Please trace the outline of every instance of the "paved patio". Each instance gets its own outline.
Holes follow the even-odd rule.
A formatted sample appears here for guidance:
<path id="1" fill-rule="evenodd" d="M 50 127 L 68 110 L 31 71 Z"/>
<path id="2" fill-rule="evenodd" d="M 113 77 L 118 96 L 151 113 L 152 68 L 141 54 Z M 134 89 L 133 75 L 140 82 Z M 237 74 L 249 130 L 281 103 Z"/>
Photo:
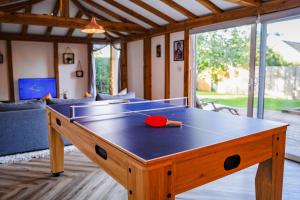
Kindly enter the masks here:
<path id="1" fill-rule="evenodd" d="M 284 113 L 280 111 L 266 110 L 264 116 L 265 114 L 265 119 L 275 121 L 286 123 L 290 124 L 290 125 L 287 130 L 286 151 L 287 154 L 293 155 L 299 158 L 300 158 L 300 115 L 291 114 L 287 113 Z M 239 113 L 243 116 L 246 116 L 246 109 L 242 109 L 238 108 Z M 256 113 L 254 113 L 254 116 L 256 116 Z"/>

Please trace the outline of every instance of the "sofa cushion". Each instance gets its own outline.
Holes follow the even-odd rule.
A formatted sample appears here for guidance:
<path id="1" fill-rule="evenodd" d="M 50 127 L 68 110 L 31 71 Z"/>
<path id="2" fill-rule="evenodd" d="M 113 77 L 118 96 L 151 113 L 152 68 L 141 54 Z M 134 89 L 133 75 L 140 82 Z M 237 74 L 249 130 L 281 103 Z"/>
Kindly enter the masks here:
<path id="1" fill-rule="evenodd" d="M 124 95 L 128 93 L 128 92 L 127 88 L 126 88 L 122 90 L 117 94 L 120 95 Z"/>
<path id="2" fill-rule="evenodd" d="M 125 99 L 134 99 L 135 97 L 135 93 L 133 92 L 128 92 L 127 94 L 123 95 L 113 95 L 98 93 L 96 97 L 96 101 L 106 100 L 110 100 Z"/>
<path id="3" fill-rule="evenodd" d="M 45 107 L 45 102 L 41 100 L 27 100 L 25 101 L 20 101 L 12 103 L 1 103 L 0 106 L 0 112 L 13 111 L 23 110 L 38 109 L 44 109 Z"/>
<path id="4" fill-rule="evenodd" d="M 94 101 L 94 98 L 90 97 L 86 98 L 76 99 L 62 99 L 54 98 L 47 100 L 47 104 L 51 105 L 56 104 L 71 104 L 84 103 Z"/>

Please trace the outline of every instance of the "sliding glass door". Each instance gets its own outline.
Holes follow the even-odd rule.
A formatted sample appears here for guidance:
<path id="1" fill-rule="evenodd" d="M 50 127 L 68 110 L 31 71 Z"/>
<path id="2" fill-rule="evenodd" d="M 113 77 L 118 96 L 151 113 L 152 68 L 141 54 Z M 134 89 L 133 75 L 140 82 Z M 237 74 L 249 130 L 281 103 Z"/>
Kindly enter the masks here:
<path id="1" fill-rule="evenodd" d="M 232 114 L 238 114 L 242 116 L 254 117 L 287 123 L 290 125 L 287 132 L 286 155 L 289 158 L 300 162 L 300 28 L 300 16 L 279 19 L 279 17 L 289 16 L 294 13 L 300 13 L 292 10 L 291 13 L 280 13 L 276 15 L 262 16 L 262 23 L 256 24 L 253 20 L 252 25 L 233 25 L 229 23 L 201 29 L 202 32 L 196 34 L 195 75 L 193 80 L 197 107 L 206 110 L 211 110 L 219 112 L 228 112 Z M 222 27 L 232 27 L 220 29 Z"/>
<path id="2" fill-rule="evenodd" d="M 259 104 L 258 117 L 270 120 L 288 123 L 290 126 L 288 127 L 286 148 L 287 156 L 291 158 L 300 161 L 300 81 L 300 28 L 300 17 L 294 17 L 296 18 L 273 21 L 262 24 L 262 28 L 261 63 L 260 99 Z"/>
<path id="3" fill-rule="evenodd" d="M 197 33 L 196 68 L 196 75 L 195 86 L 197 99 L 196 102 L 196 106 L 206 110 L 216 110 L 222 112 L 228 112 L 235 114 L 252 116 L 253 112 L 254 97 L 255 63 L 255 42 L 251 42 L 252 40 L 256 41 L 256 25 L 245 25 L 242 26 L 201 33 Z M 254 52 L 250 50 L 254 48 Z"/>

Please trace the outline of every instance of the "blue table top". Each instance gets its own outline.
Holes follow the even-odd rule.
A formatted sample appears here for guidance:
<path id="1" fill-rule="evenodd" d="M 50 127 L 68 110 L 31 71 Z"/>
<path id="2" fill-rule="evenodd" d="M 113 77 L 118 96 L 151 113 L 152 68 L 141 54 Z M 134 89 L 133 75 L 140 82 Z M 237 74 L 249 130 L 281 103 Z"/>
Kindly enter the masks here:
<path id="1" fill-rule="evenodd" d="M 269 121 L 231 115 L 224 113 L 219 113 L 201 110 L 193 108 L 179 107 L 168 104 L 156 102 L 144 102 L 140 103 L 120 105 L 110 105 L 84 108 L 75 112 L 81 116 L 105 114 L 101 116 L 79 119 L 75 120 L 75 124 L 77 123 L 104 139 L 126 151 L 134 155 L 142 160 L 147 161 L 194 149 L 200 148 L 228 141 L 234 139 L 258 133 L 287 125 L 285 124 Z M 157 128 L 147 126 L 144 122 L 147 115 L 161 115 L 165 116 L 170 120 L 183 121 L 183 127 L 169 127 Z M 70 105 L 52 105 L 49 107 L 70 118 Z M 147 111 L 128 113 L 121 113 L 129 111 L 137 111 L 140 110 L 149 110 Z"/>

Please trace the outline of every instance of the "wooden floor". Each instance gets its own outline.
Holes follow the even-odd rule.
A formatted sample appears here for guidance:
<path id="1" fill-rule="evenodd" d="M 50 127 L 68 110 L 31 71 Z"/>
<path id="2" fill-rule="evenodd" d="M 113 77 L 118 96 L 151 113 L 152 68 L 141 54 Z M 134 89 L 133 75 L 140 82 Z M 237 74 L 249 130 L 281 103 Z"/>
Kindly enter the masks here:
<path id="1" fill-rule="evenodd" d="M 0 200 L 8 200 L 59 200 L 63 199 L 82 200 L 123 200 L 127 199 L 127 191 L 120 185 L 98 168 L 84 156 L 78 152 L 71 153 L 66 153 L 65 162 L 65 171 L 64 176 L 55 178 L 50 176 L 49 169 L 49 160 L 46 158 L 29 161 L 25 161 L 7 166 L 0 165 Z M 206 200 L 247 200 L 254 199 L 254 179 L 256 170 L 255 166 L 235 174 L 177 196 L 176 200 L 197 200 L 201 199 Z M 295 200 L 300 199 L 300 164 L 289 161 L 286 162 L 284 181 L 284 200 Z"/>

